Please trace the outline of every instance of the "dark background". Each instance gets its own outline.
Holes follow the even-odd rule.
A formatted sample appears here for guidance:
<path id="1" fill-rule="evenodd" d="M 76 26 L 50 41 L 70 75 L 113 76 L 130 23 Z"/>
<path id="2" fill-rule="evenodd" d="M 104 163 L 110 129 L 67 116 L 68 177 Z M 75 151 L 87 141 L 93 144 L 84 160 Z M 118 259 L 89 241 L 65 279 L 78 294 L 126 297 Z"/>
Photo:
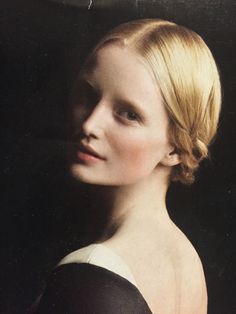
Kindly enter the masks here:
<path id="1" fill-rule="evenodd" d="M 235 279 L 235 212 L 234 208 L 236 197 L 235 172 L 235 137 L 236 62 L 235 53 L 236 23 L 236 2 L 227 0 L 197 1 L 190 0 L 130 1 L 94 1 L 89 8 L 90 1 L 78 1 L 2 0 L 0 4 L 0 66 L 1 138 L 1 176 L 2 180 L 0 221 L 1 233 L 1 305 L 0 312 L 5 314 L 26 313 L 42 286 L 47 275 L 58 260 L 71 250 L 83 246 L 83 209 L 76 202 L 76 187 L 67 174 L 65 156 L 65 120 L 68 94 L 73 76 L 91 47 L 110 28 L 128 20 L 140 18 L 155 17 L 172 20 L 191 28 L 200 34 L 208 44 L 214 55 L 220 70 L 224 94 L 222 115 L 217 138 L 211 149 L 211 160 L 203 162 L 194 185 L 190 188 L 176 184 L 171 187 L 168 197 L 168 205 L 172 218 L 188 236 L 201 256 L 206 276 L 209 298 L 209 314 L 236 314 Z M 77 2 L 80 6 L 72 6 Z"/>

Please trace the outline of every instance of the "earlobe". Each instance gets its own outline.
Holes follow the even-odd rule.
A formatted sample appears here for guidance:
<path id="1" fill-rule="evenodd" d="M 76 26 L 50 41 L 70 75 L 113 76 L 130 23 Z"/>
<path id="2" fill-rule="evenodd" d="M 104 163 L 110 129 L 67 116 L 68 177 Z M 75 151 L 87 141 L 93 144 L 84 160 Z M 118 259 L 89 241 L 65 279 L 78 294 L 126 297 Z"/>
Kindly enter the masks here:
<path id="1" fill-rule="evenodd" d="M 161 160 L 161 164 L 165 166 L 171 167 L 176 165 L 180 163 L 181 163 L 181 159 L 180 155 L 175 148 L 174 150 L 173 150 L 165 155 L 163 159 Z"/>

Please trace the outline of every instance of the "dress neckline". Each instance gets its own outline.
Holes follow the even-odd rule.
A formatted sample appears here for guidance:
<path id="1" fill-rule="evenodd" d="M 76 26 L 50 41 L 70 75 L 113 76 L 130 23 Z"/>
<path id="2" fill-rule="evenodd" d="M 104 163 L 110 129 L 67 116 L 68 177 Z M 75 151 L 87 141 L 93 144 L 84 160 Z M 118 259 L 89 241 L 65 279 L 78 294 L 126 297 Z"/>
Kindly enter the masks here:
<path id="1" fill-rule="evenodd" d="M 124 277 L 128 280 L 137 287 L 138 287 L 137 283 L 133 274 L 130 268 L 121 256 L 115 252 L 110 248 L 105 245 L 106 244 L 100 243 L 94 243 L 95 246 L 99 247 L 103 250 L 107 252 L 107 253 L 112 255 L 118 263 L 119 262 L 121 266 L 122 264 L 123 269 L 125 269 L 128 276 L 126 277 Z"/>
<path id="2" fill-rule="evenodd" d="M 138 288 L 138 286 L 134 276 L 133 276 L 132 272 L 129 267 L 120 255 L 115 252 L 104 244 L 102 243 L 93 243 L 89 245 L 81 248 L 69 254 L 60 262 L 58 266 L 65 264 L 76 263 L 86 263 L 98 266 L 106 269 L 113 272 L 126 279 Z"/>

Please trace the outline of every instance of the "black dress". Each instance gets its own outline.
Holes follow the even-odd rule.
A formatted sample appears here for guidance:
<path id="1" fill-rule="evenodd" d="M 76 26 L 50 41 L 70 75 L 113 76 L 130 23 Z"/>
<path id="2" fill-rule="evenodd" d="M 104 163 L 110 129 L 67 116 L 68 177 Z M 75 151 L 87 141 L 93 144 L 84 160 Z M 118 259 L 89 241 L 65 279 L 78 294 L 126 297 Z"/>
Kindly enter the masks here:
<path id="1" fill-rule="evenodd" d="M 69 263 L 57 267 L 52 273 L 48 281 L 47 286 L 38 304 L 35 314 L 109 314 L 150 314 L 152 313 L 141 293 L 130 281 L 111 271 L 102 267 L 86 263 Z"/>

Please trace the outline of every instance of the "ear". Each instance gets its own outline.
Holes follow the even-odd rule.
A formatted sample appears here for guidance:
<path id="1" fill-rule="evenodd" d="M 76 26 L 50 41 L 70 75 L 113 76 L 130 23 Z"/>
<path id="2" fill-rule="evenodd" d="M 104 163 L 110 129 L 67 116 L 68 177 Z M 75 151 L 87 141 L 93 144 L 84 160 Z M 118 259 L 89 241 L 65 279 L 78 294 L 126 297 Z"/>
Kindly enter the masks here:
<path id="1" fill-rule="evenodd" d="M 160 162 L 163 166 L 171 167 L 176 165 L 180 163 L 181 163 L 181 158 L 179 153 L 178 153 L 177 149 L 172 146 L 171 148 L 162 159 Z"/>

